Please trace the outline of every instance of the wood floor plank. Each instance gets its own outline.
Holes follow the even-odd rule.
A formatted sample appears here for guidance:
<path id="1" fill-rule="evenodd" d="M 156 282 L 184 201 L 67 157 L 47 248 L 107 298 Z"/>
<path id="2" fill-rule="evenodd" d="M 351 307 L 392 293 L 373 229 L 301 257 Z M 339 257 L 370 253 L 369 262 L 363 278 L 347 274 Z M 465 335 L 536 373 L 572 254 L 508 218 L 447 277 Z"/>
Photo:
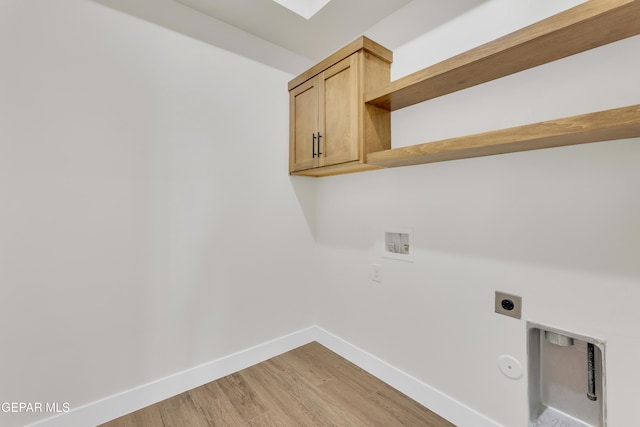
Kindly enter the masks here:
<path id="1" fill-rule="evenodd" d="M 312 384 L 316 386 L 332 378 L 333 369 L 325 363 L 322 357 L 318 358 L 318 349 L 310 344 L 299 348 L 281 355 L 274 358 L 274 362 L 279 363 L 286 364 L 288 369 L 294 371 L 299 375 L 303 377 Z"/>
<path id="2" fill-rule="evenodd" d="M 336 381 L 330 381 L 318 387 L 340 406 L 347 409 L 349 413 L 355 416 L 362 423 L 370 427 L 403 427 L 402 423 L 384 408 L 379 406 L 369 395 L 363 395 L 358 393 L 348 385 L 342 382 Z"/>
<path id="3" fill-rule="evenodd" d="M 281 377 L 283 371 L 271 361 L 262 362 L 259 366 L 249 368 L 241 372 L 241 375 L 253 384 L 257 394 L 275 410 L 286 418 L 285 422 L 291 422 L 302 427 L 317 425 L 312 415 L 299 401 L 296 396 L 292 394 L 291 389 Z M 253 420 L 252 421 L 257 422 L 260 420 Z"/>
<path id="4" fill-rule="evenodd" d="M 297 427 L 300 425 L 289 418 L 283 413 L 276 410 L 270 410 L 265 413 L 249 421 L 247 424 L 248 427 Z"/>
<path id="5" fill-rule="evenodd" d="M 397 390 L 385 384 L 385 386 L 371 396 L 371 399 L 390 413 L 404 425 L 409 426 L 440 427 L 455 427 L 455 425 L 431 411 Z"/>
<path id="6" fill-rule="evenodd" d="M 243 421 L 247 421 L 257 417 L 267 411 L 267 407 L 263 404 L 261 399 L 255 392 L 252 386 L 244 378 L 240 373 L 234 373 L 221 379 L 216 382 L 223 392 L 227 397 L 237 412 L 242 417 Z"/>
<path id="7" fill-rule="evenodd" d="M 382 387 L 385 384 L 377 378 L 340 356 L 317 343 L 311 343 L 317 345 L 313 346 L 305 346 L 303 349 L 304 353 L 300 353 L 300 357 L 304 360 L 308 360 L 308 363 L 319 364 L 323 364 L 331 376 L 339 379 L 350 386 L 359 393 L 367 395 L 373 393 Z M 293 357 L 299 354 L 294 352 Z"/>
<path id="8" fill-rule="evenodd" d="M 346 425 L 361 426 L 356 419 L 351 419 L 350 414 L 344 412 L 340 406 L 331 401 L 327 401 L 318 390 L 307 382 L 295 372 L 289 370 L 281 357 L 265 364 L 264 370 L 256 370 L 256 374 L 260 376 L 265 387 L 265 392 L 270 393 L 273 399 L 279 401 L 278 405 L 285 414 L 306 426 L 331 425 L 341 425 L 334 420 L 342 421 Z"/>
<path id="9" fill-rule="evenodd" d="M 174 397 L 163 401 L 158 404 L 162 420 L 164 426 L 169 427 L 211 427 L 200 408 L 196 407 L 192 400 L 189 392 L 185 392 Z"/>
<path id="10" fill-rule="evenodd" d="M 102 425 L 101 427 L 309 427 L 321 426 L 355 427 L 451 427 L 455 426 L 406 396 L 335 353 L 314 342 L 298 348 L 238 372 Z"/>
<path id="11" fill-rule="evenodd" d="M 159 409 L 159 404 L 154 404 L 119 418 L 108 423 L 109 427 L 126 427 L 149 426 L 157 426 L 162 427 L 163 423 Z"/>
<path id="12" fill-rule="evenodd" d="M 243 418 L 237 411 L 217 382 L 213 382 L 191 390 L 189 393 L 195 406 L 200 408 L 209 424 L 214 427 L 239 426 L 243 424 Z"/>

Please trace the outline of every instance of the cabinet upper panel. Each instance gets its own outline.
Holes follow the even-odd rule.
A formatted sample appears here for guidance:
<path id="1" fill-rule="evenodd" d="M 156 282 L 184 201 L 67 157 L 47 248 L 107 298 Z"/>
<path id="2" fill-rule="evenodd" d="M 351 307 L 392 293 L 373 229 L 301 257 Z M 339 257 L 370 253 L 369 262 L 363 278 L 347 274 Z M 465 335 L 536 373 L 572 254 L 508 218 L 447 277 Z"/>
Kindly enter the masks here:
<path id="1" fill-rule="evenodd" d="M 289 91 L 313 77 L 336 64 L 356 52 L 363 50 L 372 54 L 388 63 L 393 61 L 393 52 L 366 37 L 362 36 L 348 45 L 339 50 L 308 70 L 298 76 L 289 82 L 288 87 Z"/>
<path id="2" fill-rule="evenodd" d="M 389 82 L 391 52 L 368 39 L 362 37 L 290 82 L 289 86 L 290 100 L 290 140 L 289 173 L 294 174 L 321 176 L 372 169 L 366 162 L 367 153 L 390 148 L 390 112 L 364 105 L 363 96 L 365 90 Z"/>

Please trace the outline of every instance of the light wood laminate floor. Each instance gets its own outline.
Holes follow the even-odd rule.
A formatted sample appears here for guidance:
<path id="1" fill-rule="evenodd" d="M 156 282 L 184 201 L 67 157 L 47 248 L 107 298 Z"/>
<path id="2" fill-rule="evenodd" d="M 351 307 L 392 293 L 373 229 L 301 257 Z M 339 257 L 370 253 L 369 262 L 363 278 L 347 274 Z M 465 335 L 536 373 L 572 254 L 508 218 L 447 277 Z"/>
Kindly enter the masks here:
<path id="1" fill-rule="evenodd" d="M 455 426 L 391 387 L 319 344 L 313 342 L 261 363 L 107 423 L 100 427 L 210 427 L 214 426 L 269 427 L 335 426 L 342 427 L 394 427 L 398 426 L 425 427 L 451 427 Z"/>

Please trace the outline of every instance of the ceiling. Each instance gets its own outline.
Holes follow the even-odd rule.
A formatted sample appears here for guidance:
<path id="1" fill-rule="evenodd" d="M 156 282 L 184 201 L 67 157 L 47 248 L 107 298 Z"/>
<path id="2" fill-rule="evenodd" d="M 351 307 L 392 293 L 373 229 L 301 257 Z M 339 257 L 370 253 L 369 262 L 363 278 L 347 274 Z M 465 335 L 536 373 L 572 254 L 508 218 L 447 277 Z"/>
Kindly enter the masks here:
<path id="1" fill-rule="evenodd" d="M 272 0 L 275 2 L 298 14 L 306 19 L 310 19 L 314 15 L 328 3 L 332 0 Z"/>
<path id="2" fill-rule="evenodd" d="M 363 34 L 392 50 L 487 0 L 146 0 L 92 0 L 99 3 L 193 37 L 293 74 L 298 74 Z M 304 7 L 296 13 L 282 5 Z M 297 13 L 310 15 L 314 8 L 318 11 L 307 19 Z"/>
<path id="3" fill-rule="evenodd" d="M 410 2 L 410 0 L 332 0 L 308 20 L 272 0 L 175 0 L 181 3 L 252 34 L 314 61 L 318 61 L 364 33 L 368 29 Z"/>

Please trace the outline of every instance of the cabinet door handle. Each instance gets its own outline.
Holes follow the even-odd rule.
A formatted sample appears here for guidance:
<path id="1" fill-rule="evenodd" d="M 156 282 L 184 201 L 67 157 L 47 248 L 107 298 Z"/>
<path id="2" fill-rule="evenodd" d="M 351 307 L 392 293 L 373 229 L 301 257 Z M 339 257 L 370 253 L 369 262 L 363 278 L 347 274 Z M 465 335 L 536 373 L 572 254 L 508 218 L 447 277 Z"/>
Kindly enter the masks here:
<path id="1" fill-rule="evenodd" d="M 320 140 L 322 136 L 321 135 L 319 131 L 318 134 L 318 151 L 317 155 L 319 158 L 321 154 L 322 154 L 320 150 Z"/>
<path id="2" fill-rule="evenodd" d="M 315 146 L 316 137 L 315 133 L 313 133 L 312 142 L 312 157 L 314 158 L 316 157 Z"/>

